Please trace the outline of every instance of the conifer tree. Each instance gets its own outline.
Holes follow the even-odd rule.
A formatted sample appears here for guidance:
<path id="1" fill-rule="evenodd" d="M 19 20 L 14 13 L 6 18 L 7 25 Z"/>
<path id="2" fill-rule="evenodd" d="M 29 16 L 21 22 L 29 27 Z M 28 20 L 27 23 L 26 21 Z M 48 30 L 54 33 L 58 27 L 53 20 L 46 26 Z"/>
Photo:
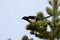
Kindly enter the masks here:
<path id="1" fill-rule="evenodd" d="M 28 36 L 24 35 L 22 39 L 23 40 L 34 40 L 31 38 L 29 39 Z"/>
<path id="2" fill-rule="evenodd" d="M 39 21 L 31 23 L 26 26 L 26 30 L 30 30 L 30 34 L 33 35 L 34 35 L 39 38 L 42 39 L 43 39 L 55 40 L 55 39 L 59 40 L 60 36 L 60 17 L 59 19 L 60 14 L 60 10 L 58 10 L 58 8 L 60 5 L 60 1 L 58 0 L 49 0 L 49 4 L 53 7 L 52 8 L 46 7 L 46 10 L 47 14 L 51 16 L 52 17 L 51 21 L 47 19 L 37 20 Z M 43 12 L 38 12 L 37 14 L 37 18 L 39 18 L 39 19 L 44 17 Z M 47 27 L 49 26 L 51 30 L 49 31 L 47 31 Z M 27 37 L 26 37 L 27 39 L 29 38 Z M 24 36 L 23 39 L 25 38 Z"/>
<path id="3" fill-rule="evenodd" d="M 6 40 L 12 40 L 10 38 Z"/>

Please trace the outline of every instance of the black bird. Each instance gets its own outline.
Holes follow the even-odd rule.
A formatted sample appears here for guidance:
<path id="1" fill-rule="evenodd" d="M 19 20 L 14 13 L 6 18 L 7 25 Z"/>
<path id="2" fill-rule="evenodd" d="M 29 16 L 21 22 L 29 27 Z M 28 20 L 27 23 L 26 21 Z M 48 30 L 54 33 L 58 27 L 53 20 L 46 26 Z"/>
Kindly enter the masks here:
<path id="1" fill-rule="evenodd" d="M 46 19 L 44 18 L 49 18 L 50 16 L 38 19 L 36 16 L 25 16 L 21 19 L 23 19 L 31 23 L 31 22 L 35 22 L 39 20 Z"/>

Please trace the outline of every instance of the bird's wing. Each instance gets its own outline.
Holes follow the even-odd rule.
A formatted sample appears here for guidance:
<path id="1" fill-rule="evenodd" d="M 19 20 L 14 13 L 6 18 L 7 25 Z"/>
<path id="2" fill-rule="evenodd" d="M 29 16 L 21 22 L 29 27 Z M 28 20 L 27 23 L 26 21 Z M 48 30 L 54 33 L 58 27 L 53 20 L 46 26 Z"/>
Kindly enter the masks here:
<path id="1" fill-rule="evenodd" d="M 37 17 L 35 16 L 30 16 L 27 18 L 35 19 Z"/>

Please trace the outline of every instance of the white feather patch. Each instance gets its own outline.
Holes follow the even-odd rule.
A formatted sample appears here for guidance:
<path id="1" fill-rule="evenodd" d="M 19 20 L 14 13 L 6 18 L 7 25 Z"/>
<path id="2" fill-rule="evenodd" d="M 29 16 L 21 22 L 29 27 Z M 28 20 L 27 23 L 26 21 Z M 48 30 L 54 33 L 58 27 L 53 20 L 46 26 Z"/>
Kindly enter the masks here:
<path id="1" fill-rule="evenodd" d="M 30 19 L 29 17 L 29 21 L 32 22 L 36 22 L 36 19 Z"/>

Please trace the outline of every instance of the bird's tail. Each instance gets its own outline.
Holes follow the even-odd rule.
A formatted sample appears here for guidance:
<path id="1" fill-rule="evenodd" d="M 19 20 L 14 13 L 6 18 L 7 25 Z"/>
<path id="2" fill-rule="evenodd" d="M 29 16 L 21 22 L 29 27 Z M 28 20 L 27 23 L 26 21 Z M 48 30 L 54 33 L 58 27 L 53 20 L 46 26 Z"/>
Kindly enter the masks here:
<path id="1" fill-rule="evenodd" d="M 52 17 L 50 16 L 46 16 L 48 17 L 44 17 L 47 18 Z"/>
<path id="2" fill-rule="evenodd" d="M 49 16 L 41 18 L 41 20 L 51 17 L 52 16 Z"/>

